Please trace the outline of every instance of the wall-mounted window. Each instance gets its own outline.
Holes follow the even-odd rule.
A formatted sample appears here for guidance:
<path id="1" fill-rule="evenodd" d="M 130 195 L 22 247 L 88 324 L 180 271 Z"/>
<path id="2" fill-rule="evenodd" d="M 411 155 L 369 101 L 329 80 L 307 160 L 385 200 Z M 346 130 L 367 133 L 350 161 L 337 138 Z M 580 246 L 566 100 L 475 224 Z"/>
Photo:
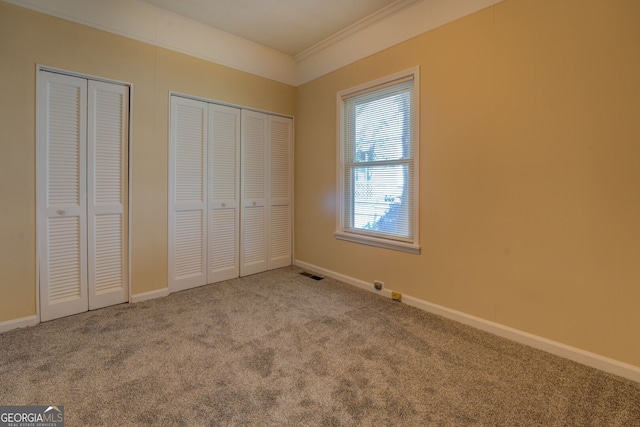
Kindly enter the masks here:
<path id="1" fill-rule="evenodd" d="M 403 72 L 339 92 L 338 97 L 339 132 L 338 189 L 339 196 L 336 238 L 415 253 L 420 251 L 418 239 L 418 90 L 419 69 L 414 68 Z"/>

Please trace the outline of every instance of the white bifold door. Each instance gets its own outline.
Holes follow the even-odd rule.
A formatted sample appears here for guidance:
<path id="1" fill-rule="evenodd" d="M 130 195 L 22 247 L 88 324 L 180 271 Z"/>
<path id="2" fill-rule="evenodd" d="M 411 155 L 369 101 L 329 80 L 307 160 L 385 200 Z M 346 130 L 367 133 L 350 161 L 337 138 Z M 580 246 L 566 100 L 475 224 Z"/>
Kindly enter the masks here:
<path id="1" fill-rule="evenodd" d="M 171 291 L 178 291 L 239 276 L 239 257 L 237 236 L 239 228 L 239 159 L 240 113 L 238 109 L 172 96 L 171 100 L 169 189 L 169 278 Z"/>
<path id="2" fill-rule="evenodd" d="M 129 87 L 122 85 L 97 81 L 40 70 L 38 94 L 38 223 L 40 318 L 44 321 L 128 301 L 128 193 L 128 143 Z"/>
<path id="3" fill-rule="evenodd" d="M 292 119 L 176 96 L 171 97 L 169 160 L 169 286 L 171 291 L 177 291 L 289 265 L 292 259 L 291 240 L 291 177 Z"/>
<path id="4" fill-rule="evenodd" d="M 252 274 L 289 265 L 291 264 L 291 161 L 292 119 L 248 110 L 242 110 L 242 175 L 241 276 Z"/>

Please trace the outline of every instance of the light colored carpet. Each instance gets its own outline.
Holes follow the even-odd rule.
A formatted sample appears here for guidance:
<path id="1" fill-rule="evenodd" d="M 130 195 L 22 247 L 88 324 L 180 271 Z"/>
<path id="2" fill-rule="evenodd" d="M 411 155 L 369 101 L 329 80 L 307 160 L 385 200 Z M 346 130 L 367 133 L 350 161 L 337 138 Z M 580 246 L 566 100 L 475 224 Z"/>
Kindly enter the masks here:
<path id="1" fill-rule="evenodd" d="M 202 287 L 142 303 L 120 305 L 44 323 L 35 327 L 0 334 L 0 405 L 65 405 L 66 426 L 180 425 L 251 426 L 385 426 L 495 426 L 640 426 L 640 385 L 444 319 L 330 279 L 319 281 L 300 275 L 300 269 L 291 267 Z"/>

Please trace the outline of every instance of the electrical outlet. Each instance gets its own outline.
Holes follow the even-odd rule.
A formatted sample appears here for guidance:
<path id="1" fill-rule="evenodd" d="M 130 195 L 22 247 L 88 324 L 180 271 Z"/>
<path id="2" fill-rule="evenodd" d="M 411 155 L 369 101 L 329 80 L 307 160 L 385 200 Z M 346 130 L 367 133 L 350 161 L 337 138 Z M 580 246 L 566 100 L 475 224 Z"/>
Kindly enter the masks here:
<path id="1" fill-rule="evenodd" d="M 373 284 L 374 284 L 374 288 L 379 291 L 383 289 L 384 285 L 384 282 L 376 280 Z"/>
<path id="2" fill-rule="evenodd" d="M 391 296 L 392 300 L 397 301 L 401 301 L 402 297 L 402 294 L 399 292 L 392 291 Z"/>

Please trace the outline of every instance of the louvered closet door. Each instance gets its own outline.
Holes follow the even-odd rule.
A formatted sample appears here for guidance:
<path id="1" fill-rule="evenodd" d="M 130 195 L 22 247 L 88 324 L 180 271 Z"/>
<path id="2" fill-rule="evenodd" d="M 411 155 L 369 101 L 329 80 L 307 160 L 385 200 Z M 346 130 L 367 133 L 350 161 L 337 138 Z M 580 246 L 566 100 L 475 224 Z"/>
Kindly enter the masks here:
<path id="1" fill-rule="evenodd" d="M 207 103 L 173 96 L 171 100 L 171 110 L 169 163 L 169 287 L 172 292 L 207 284 L 207 244 L 206 209 L 207 155 Z"/>
<path id="2" fill-rule="evenodd" d="M 291 265 L 292 259 L 292 228 L 291 224 L 292 211 L 291 201 L 292 189 L 291 173 L 292 161 L 292 141 L 293 119 L 276 116 L 269 116 L 269 191 L 268 204 L 269 208 L 268 263 L 268 269 L 273 269 Z"/>
<path id="3" fill-rule="evenodd" d="M 41 320 L 44 321 L 88 310 L 87 281 L 86 175 L 86 107 L 87 80 L 45 72 L 41 72 L 39 83 L 38 140 L 39 172 L 38 181 L 39 210 L 40 296 Z"/>
<path id="4" fill-rule="evenodd" d="M 128 173 L 126 160 L 128 156 L 128 110 L 129 100 L 127 87 L 103 82 L 88 81 L 88 123 L 87 160 L 88 190 L 87 194 L 88 232 L 88 273 L 89 309 L 95 309 L 128 301 L 127 242 L 128 217 L 127 212 L 127 189 Z"/>
<path id="5" fill-rule="evenodd" d="M 268 217 L 267 194 L 267 154 L 268 116 L 265 114 L 246 110 L 242 110 L 241 149 L 241 164 L 242 172 L 241 177 L 242 187 L 241 196 L 242 204 L 241 208 L 240 275 L 245 276 L 267 270 L 268 263 L 267 252 L 267 235 Z"/>
<path id="6" fill-rule="evenodd" d="M 240 132 L 240 109 L 213 104 L 209 104 L 209 125 L 208 129 L 209 141 L 208 153 L 209 161 L 208 175 L 209 179 L 208 184 L 209 199 L 208 204 L 208 267 L 207 284 L 238 277 L 239 273 L 239 224 L 240 208 L 239 204 Z"/>

